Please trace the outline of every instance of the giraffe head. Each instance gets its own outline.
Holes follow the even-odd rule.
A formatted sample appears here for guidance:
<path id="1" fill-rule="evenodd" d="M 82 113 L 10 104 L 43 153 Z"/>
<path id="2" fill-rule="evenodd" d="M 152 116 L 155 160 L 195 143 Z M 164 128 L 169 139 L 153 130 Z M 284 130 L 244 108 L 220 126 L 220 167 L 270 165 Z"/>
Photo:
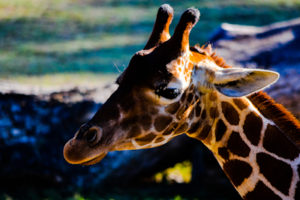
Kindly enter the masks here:
<path id="1" fill-rule="evenodd" d="M 200 15 L 198 9 L 190 8 L 183 13 L 172 37 L 169 33 L 169 26 L 173 17 L 173 9 L 168 5 L 164 4 L 159 8 L 153 31 L 144 49 L 136 53 L 132 58 L 127 68 L 117 79 L 118 88 L 90 120 L 86 124 L 82 125 L 73 138 L 68 141 L 64 148 L 64 157 L 69 163 L 89 165 L 100 161 L 109 151 L 150 148 L 164 144 L 179 134 L 192 132 L 197 126 L 196 120 L 205 121 L 207 117 L 201 114 L 201 107 L 205 102 L 201 102 L 200 97 L 205 94 L 218 92 L 228 96 L 237 97 L 247 95 L 266 87 L 278 79 L 278 74 L 270 71 L 249 69 L 231 68 L 221 68 L 211 56 L 211 47 L 201 48 L 197 46 L 189 47 L 189 34 L 194 25 L 198 22 Z"/>

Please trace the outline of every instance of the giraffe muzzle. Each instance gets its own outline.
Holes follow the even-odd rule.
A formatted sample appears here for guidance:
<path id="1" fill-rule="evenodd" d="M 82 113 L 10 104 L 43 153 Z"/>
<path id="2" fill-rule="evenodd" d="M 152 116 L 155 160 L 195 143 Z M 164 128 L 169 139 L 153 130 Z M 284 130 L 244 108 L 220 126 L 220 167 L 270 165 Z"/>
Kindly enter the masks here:
<path id="1" fill-rule="evenodd" d="M 105 151 L 101 151 L 96 148 L 97 145 L 101 139 L 102 135 L 102 130 L 100 127 L 96 126 L 89 126 L 83 125 L 79 130 L 72 139 L 71 139 L 65 144 L 63 152 L 65 160 L 69 163 L 72 164 L 76 164 L 89 165 L 94 164 L 98 162 L 104 158 L 107 153 Z"/>

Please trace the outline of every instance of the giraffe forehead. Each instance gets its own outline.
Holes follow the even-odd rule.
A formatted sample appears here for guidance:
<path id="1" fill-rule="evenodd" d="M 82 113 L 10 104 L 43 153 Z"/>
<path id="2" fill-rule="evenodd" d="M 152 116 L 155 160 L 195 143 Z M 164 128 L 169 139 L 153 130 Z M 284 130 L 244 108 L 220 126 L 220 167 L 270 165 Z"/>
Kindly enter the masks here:
<path id="1" fill-rule="evenodd" d="M 166 65 L 167 71 L 171 73 L 172 74 L 177 78 L 181 77 L 180 76 L 183 72 L 184 67 L 185 67 L 188 62 L 187 56 L 186 55 L 182 55 L 184 56 L 181 56 L 173 60 Z"/>
<path id="2" fill-rule="evenodd" d="M 191 73 L 193 69 L 194 64 L 189 60 L 189 53 L 185 53 L 185 54 L 172 61 L 166 65 L 166 68 L 168 72 L 172 74 L 174 78 L 173 81 L 170 82 L 170 86 L 173 85 L 175 86 L 173 87 L 180 87 L 180 88 L 185 90 L 188 86 L 190 82 Z"/>

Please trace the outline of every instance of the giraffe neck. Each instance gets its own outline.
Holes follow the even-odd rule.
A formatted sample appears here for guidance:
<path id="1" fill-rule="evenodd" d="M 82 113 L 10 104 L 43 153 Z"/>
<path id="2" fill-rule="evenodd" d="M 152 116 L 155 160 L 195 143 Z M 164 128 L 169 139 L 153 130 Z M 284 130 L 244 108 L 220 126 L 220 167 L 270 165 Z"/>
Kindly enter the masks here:
<path id="1" fill-rule="evenodd" d="M 214 92 L 201 96 L 202 113 L 200 117 L 204 115 L 203 119 L 195 119 L 203 121 L 196 132 L 191 131 L 188 135 L 202 141 L 213 153 L 224 171 L 242 197 L 246 199 L 297 199 L 300 195 L 300 183 L 299 179 L 300 171 L 300 158 L 299 150 L 291 140 L 278 128 L 274 122 L 264 117 L 253 105 L 246 97 L 233 99 L 217 93 Z"/>

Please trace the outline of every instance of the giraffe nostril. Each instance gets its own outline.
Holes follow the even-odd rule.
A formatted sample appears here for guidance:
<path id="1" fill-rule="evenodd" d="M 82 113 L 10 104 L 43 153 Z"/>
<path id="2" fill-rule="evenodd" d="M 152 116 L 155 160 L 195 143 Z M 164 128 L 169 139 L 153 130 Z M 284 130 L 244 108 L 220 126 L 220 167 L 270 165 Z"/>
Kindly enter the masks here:
<path id="1" fill-rule="evenodd" d="M 97 136 L 97 130 L 90 130 L 92 131 L 88 131 L 86 135 L 86 141 L 90 143 L 91 143 L 96 140 Z"/>
<path id="2" fill-rule="evenodd" d="M 75 138 L 79 140 L 83 138 L 85 133 L 91 128 L 91 125 L 88 123 L 84 124 L 79 128 L 79 131 L 75 134 Z"/>
<path id="3" fill-rule="evenodd" d="M 85 132 L 84 137 L 85 141 L 87 142 L 89 146 L 93 146 L 97 144 L 100 140 L 102 135 L 102 131 L 100 127 L 94 126 L 93 125 L 90 129 Z"/>

